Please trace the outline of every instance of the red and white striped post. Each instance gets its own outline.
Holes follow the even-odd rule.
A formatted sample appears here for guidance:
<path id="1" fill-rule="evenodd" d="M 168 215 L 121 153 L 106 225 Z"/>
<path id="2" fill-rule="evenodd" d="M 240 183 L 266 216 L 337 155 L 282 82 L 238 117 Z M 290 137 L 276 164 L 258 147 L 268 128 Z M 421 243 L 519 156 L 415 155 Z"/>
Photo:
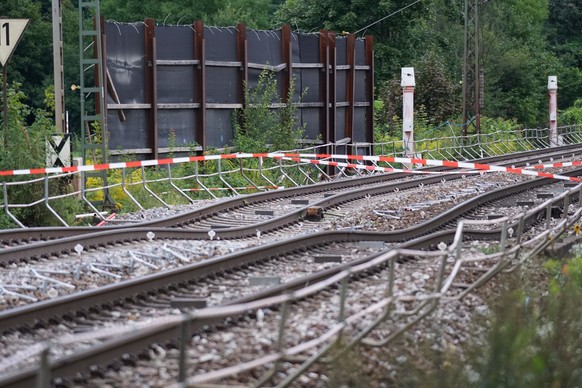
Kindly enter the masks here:
<path id="1" fill-rule="evenodd" d="M 403 157 L 414 157 L 414 136 L 413 132 L 414 110 L 414 95 L 415 85 L 414 68 L 410 67 L 405 67 L 401 69 L 401 86 L 403 89 Z"/>
<path id="2" fill-rule="evenodd" d="M 549 108 L 549 127 L 550 147 L 554 147 L 558 146 L 557 117 L 557 93 L 558 85 L 556 76 L 549 76 L 548 79 Z"/>

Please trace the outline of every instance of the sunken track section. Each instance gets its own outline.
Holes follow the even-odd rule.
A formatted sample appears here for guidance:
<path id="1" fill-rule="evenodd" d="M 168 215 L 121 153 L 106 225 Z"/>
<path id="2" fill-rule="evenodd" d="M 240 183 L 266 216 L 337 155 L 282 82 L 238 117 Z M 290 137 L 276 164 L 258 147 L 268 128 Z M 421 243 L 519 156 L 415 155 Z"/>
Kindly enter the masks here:
<path id="1" fill-rule="evenodd" d="M 179 287 L 225 271 L 232 271 L 254 263 L 273 259 L 287 252 L 309 249 L 340 242 L 373 241 L 396 242 L 406 241 L 399 248 L 420 249 L 432 249 L 442 242 L 451 242 L 456 230 L 450 229 L 435 232 L 481 205 L 546 184 L 547 180 L 537 179 L 484 194 L 459 205 L 436 218 L 411 228 L 389 233 L 378 233 L 347 231 L 328 232 L 305 236 L 246 250 L 239 253 L 209 260 L 182 268 L 152 275 L 56 299 L 14 309 L 0 313 L 0 327 L 2 331 L 13 330 L 35 321 L 58 321 L 62 316 L 83 310 L 90 306 L 103 307 L 142 294 L 151 294 L 170 286 Z M 153 343 L 167 341 L 176 336 L 180 323 L 173 322 L 136 332 L 131 335 L 111 340 L 58 360 L 50 366 L 54 377 L 67 377 L 94 364 L 105 364 L 125 353 L 138 352 Z M 351 266 L 370 260 L 379 254 L 375 254 L 346 264 L 342 264 L 249 296 L 235 300 L 229 303 L 243 303 L 299 289 L 305 285 L 326 279 Z M 33 367 L 0 379 L 0 386 L 23 387 L 33 386 L 39 370 Z M 484 240 L 500 238 L 501 230 L 474 230 L 465 232 L 466 238 Z M 527 215 L 524 225 L 532 225 L 545 217 L 544 210 Z M 220 322 L 201 319 L 192 323 L 190 330 L 194 331 Z M 158 233 L 167 233 L 166 239 L 192 232 L 176 230 L 159 229 Z M 582 168 L 566 173 L 572 176 L 582 174 Z M 100 232 L 100 234 L 128 233 L 131 231 Z M 230 318 L 236 321 L 237 316 Z"/>

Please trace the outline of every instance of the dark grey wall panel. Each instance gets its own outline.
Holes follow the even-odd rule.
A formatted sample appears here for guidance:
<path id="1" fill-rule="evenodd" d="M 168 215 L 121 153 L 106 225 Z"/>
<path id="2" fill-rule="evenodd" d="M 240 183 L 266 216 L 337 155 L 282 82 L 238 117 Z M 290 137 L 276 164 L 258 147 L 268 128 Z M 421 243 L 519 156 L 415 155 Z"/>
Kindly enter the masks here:
<path id="1" fill-rule="evenodd" d="M 129 25 L 125 24 L 114 24 L 106 23 L 105 30 L 108 37 L 107 42 L 107 54 L 106 63 L 114 85 L 122 103 L 145 103 L 145 90 L 144 79 L 145 73 L 144 24 Z"/>
<path id="2" fill-rule="evenodd" d="M 336 123 L 335 121 L 336 127 L 336 139 L 339 140 L 345 138 L 345 111 L 346 109 L 342 107 L 338 107 L 336 110 Z"/>
<path id="3" fill-rule="evenodd" d="M 236 61 L 237 35 L 237 30 L 233 27 L 227 28 L 219 27 L 205 27 L 204 32 L 206 55 L 206 60 L 223 61 Z M 248 34 L 250 34 L 252 30 L 248 30 Z"/>
<path id="4" fill-rule="evenodd" d="M 158 59 L 169 60 L 175 60 L 194 59 L 194 32 L 191 26 L 156 26 L 156 49 Z"/>
<path id="5" fill-rule="evenodd" d="M 208 103 L 238 103 L 238 88 L 240 73 L 239 67 L 215 67 L 207 66 L 206 71 L 206 94 Z"/>
<path id="6" fill-rule="evenodd" d="M 157 66 L 157 93 L 158 103 L 194 103 L 195 93 L 194 89 L 195 85 L 195 71 L 194 66 Z"/>
<path id="7" fill-rule="evenodd" d="M 300 34 L 299 37 L 301 63 L 319 63 L 319 34 Z"/>
<path id="8" fill-rule="evenodd" d="M 233 110 L 229 109 L 212 109 L 207 111 L 207 146 L 214 148 L 221 148 L 227 145 L 232 145 L 233 135 L 232 120 Z"/>
<path id="9" fill-rule="evenodd" d="M 337 37 L 336 40 L 336 64 L 339 65 L 343 65 L 347 64 L 347 59 L 346 55 L 347 49 L 347 39 L 343 37 Z"/>
<path id="10" fill-rule="evenodd" d="M 248 54 L 248 58 L 249 62 L 254 63 L 268 64 L 274 66 L 278 65 L 282 63 L 281 35 L 280 31 L 267 31 L 247 30 Z"/>
<path id="11" fill-rule="evenodd" d="M 125 110 L 126 121 L 122 123 L 118 117 L 117 111 L 110 110 L 108 112 L 109 150 L 117 150 L 143 148 L 147 148 L 147 130 L 148 112 L 145 110 Z"/>
<path id="12" fill-rule="evenodd" d="M 346 90 L 347 74 L 348 70 L 337 70 L 336 75 L 336 101 L 339 102 L 346 102 Z"/>
<path id="13" fill-rule="evenodd" d="M 317 139 L 319 135 L 320 111 L 320 109 L 316 108 L 304 108 L 301 110 L 302 116 L 302 123 L 306 125 L 305 134 L 308 139 Z"/>
<path id="14" fill-rule="evenodd" d="M 205 92 L 206 111 L 205 118 L 207 147 L 220 148 L 231 145 L 233 140 L 232 109 L 207 106 L 213 104 L 239 104 L 242 74 L 241 67 L 232 63 L 237 61 L 237 29 L 233 27 L 226 28 L 204 27 L 206 65 Z M 149 64 L 145 63 L 145 27 L 143 23 L 129 24 L 106 23 L 105 29 L 107 36 L 106 63 L 122 104 L 146 104 L 146 76 Z M 155 97 L 158 104 L 202 103 L 202 84 L 197 84 L 200 66 L 191 63 L 175 64 L 157 64 Z M 123 149 L 148 148 L 148 140 L 153 127 L 150 121 L 151 109 L 123 109 L 127 119 L 121 123 L 117 110 L 108 110 L 110 149 Z M 176 134 L 176 146 L 191 146 L 196 138 L 195 134 L 201 135 L 202 109 L 190 107 L 177 109 L 157 108 L 158 148 L 168 148 L 171 130 Z M 159 26 L 155 27 L 155 52 L 157 61 L 186 60 L 192 61 L 195 57 L 195 33 L 192 26 Z M 283 62 L 281 31 L 257 31 L 248 29 L 247 34 L 247 62 L 275 66 Z M 319 86 L 323 71 L 322 67 L 302 68 L 296 66 L 292 73 L 295 89 L 293 102 L 322 103 L 325 97 Z M 291 61 L 296 64 L 320 64 L 320 34 L 291 33 Z M 319 137 L 323 106 L 298 108 L 297 116 L 306 129 L 305 137 L 312 140 Z M 336 70 L 336 96 L 329 96 L 331 101 L 345 102 L 348 70 Z M 365 123 L 366 107 L 356 107 L 354 122 L 354 140 L 365 141 Z M 355 84 L 355 102 L 366 102 L 367 95 L 365 81 L 370 72 L 357 70 Z M 347 38 L 336 35 L 336 65 L 346 65 Z M 337 107 L 335 117 L 335 138 L 344 138 L 346 107 Z M 365 65 L 365 40 L 356 39 L 356 65 Z M 248 69 L 248 87 L 255 87 L 262 70 L 255 68 L 251 65 Z M 288 73 L 283 70 L 273 73 L 279 88 L 279 96 L 272 101 L 279 102 L 283 81 Z M 114 103 L 113 98 L 107 95 L 108 104 Z M 230 63 L 209 63 L 209 61 Z"/>
<path id="15" fill-rule="evenodd" d="M 367 72 L 359 70 L 361 71 L 356 71 L 355 78 L 355 83 L 359 86 L 355 88 L 355 101 L 358 102 L 365 102 L 367 101 L 367 97 L 365 85 L 366 77 Z"/>
<path id="16" fill-rule="evenodd" d="M 364 142 L 369 141 L 365 137 L 366 112 L 366 108 L 356 107 L 354 114 L 354 132 L 352 141 L 359 142 Z"/>
<path id="17" fill-rule="evenodd" d="M 321 69 L 301 69 L 301 82 L 302 102 L 320 102 L 321 98 L 319 90 Z"/>
<path id="18" fill-rule="evenodd" d="M 182 147 L 194 145 L 195 138 L 194 127 L 193 123 L 195 122 L 195 113 L 193 109 L 173 109 L 169 110 L 158 110 L 158 136 L 159 146 L 164 148 L 169 147 L 170 143 L 171 131 L 174 131 L 175 141 L 174 147 Z"/>
<path id="19" fill-rule="evenodd" d="M 366 64 L 365 57 L 365 40 L 361 39 L 356 39 L 355 45 L 356 55 L 356 65 L 364 65 Z"/>

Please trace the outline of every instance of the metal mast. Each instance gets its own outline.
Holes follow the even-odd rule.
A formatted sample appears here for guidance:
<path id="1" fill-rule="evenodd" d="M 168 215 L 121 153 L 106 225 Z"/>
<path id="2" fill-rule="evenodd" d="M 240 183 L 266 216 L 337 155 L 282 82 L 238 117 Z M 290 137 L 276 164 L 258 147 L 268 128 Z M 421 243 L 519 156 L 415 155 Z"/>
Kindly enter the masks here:
<path id="1" fill-rule="evenodd" d="M 80 81 L 81 132 L 83 157 L 83 163 L 98 164 L 107 164 L 107 126 L 105 105 L 104 70 L 102 24 L 99 4 L 99 0 L 79 0 L 79 35 Z M 107 171 L 101 171 L 88 172 L 84 174 L 83 184 L 86 185 L 87 179 L 91 177 L 96 179 L 98 185 L 104 189 L 102 198 L 92 202 L 103 205 L 111 202 L 107 186 Z"/>
<path id="2" fill-rule="evenodd" d="M 463 135 L 474 133 L 480 134 L 480 109 L 483 103 L 482 98 L 482 75 L 479 56 L 480 47 L 479 26 L 479 0 L 465 0 L 465 31 L 464 54 L 463 79 L 463 124 L 462 129 Z"/>

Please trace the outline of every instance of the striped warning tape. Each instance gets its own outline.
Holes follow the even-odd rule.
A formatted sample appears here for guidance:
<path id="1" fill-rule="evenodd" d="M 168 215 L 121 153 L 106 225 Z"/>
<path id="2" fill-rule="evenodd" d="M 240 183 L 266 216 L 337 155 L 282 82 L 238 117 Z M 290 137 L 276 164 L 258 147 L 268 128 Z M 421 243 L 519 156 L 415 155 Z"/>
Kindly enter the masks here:
<path id="1" fill-rule="evenodd" d="M 265 157 L 266 154 L 249 154 L 237 153 L 235 154 L 207 155 L 203 156 L 183 157 L 141 161 L 125 162 L 78 166 L 29 169 L 11 170 L 0 171 L 0 176 L 27 175 L 32 175 L 58 173 L 68 173 L 117 169 L 155 166 L 162 165 L 214 160 L 223 159 L 251 158 L 254 157 Z"/>
<path id="2" fill-rule="evenodd" d="M 494 172 L 503 172 L 540 177 L 578 182 L 582 181 L 580 178 L 542 172 L 532 171 L 524 168 L 506 167 L 486 164 L 465 162 L 411 158 L 376 156 L 357 155 L 315 154 L 284 154 L 284 156 L 277 155 L 269 157 L 280 158 L 287 158 L 291 160 L 306 162 L 314 164 L 325 164 L 333 166 L 339 162 L 332 162 L 324 160 L 329 158 L 392 163 L 411 164 L 415 164 L 456 168 Z M 353 164 L 353 166 L 361 166 L 353 168 L 368 169 L 375 169 L 377 166 L 369 166 Z M 415 172 L 418 170 L 402 170 L 392 169 L 388 172 Z M 317 159 L 308 159 L 305 157 L 312 157 Z M 448 174 L 451 172 L 440 172 Z"/>
<path id="3" fill-rule="evenodd" d="M 527 165 L 526 165 L 525 169 L 537 169 L 556 168 L 567 167 L 582 166 L 582 161 L 572 161 L 570 162 L 559 162 L 547 164 Z"/>
<path id="4" fill-rule="evenodd" d="M 59 173 L 71 173 L 85 171 L 93 171 L 154 166 L 224 159 L 271 158 L 296 161 L 306 163 L 318 164 L 386 172 L 399 172 L 421 174 L 448 174 L 452 172 L 430 172 L 408 169 L 400 169 L 330 161 L 325 159 L 338 159 L 375 162 L 398 163 L 408 165 L 419 165 L 438 166 L 491 172 L 495 171 L 580 182 L 580 178 L 571 177 L 555 174 L 532 171 L 525 168 L 505 167 L 487 164 L 441 160 L 380 156 L 325 154 L 279 153 L 236 153 L 230 154 L 195 156 L 163 159 L 78 166 L 13 170 L 0 171 L 0 176 L 27 175 Z M 577 162 L 552 163 L 552 167 L 560 166 L 565 167 L 569 163 L 575 166 Z M 474 173 L 473 171 L 453 172 L 454 173 Z"/>

